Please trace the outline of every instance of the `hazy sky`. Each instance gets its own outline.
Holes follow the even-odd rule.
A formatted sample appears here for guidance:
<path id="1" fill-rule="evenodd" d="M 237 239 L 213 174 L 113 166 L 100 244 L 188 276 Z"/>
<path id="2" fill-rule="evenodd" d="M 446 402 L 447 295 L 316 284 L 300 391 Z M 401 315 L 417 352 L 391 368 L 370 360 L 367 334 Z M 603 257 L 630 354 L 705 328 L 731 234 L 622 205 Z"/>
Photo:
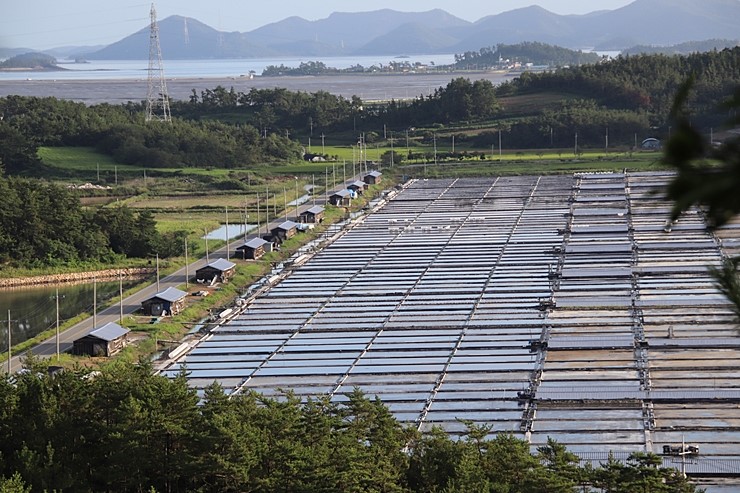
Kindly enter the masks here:
<path id="1" fill-rule="evenodd" d="M 581 14 L 604 9 L 614 9 L 629 4 L 632 0 L 476 0 L 371 0 L 258 0 L 157 0 L 156 5 L 159 20 L 175 14 L 194 18 L 223 31 L 249 31 L 266 24 L 296 15 L 309 20 L 321 19 L 336 11 L 346 12 L 375 10 L 383 8 L 412 12 L 439 8 L 466 20 L 475 21 L 485 16 L 536 4 L 558 14 Z M 91 45 L 110 44 L 148 25 L 150 2 L 141 3 L 137 0 L 0 0 L 0 47 L 22 47 L 40 49 L 71 45 Z"/>

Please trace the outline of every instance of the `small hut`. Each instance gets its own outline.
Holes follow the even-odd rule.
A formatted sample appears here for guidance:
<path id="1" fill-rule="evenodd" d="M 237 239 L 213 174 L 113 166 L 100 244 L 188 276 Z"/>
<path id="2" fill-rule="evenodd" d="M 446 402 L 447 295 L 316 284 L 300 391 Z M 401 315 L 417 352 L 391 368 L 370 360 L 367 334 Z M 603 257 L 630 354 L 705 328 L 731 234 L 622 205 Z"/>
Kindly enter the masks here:
<path id="1" fill-rule="evenodd" d="M 235 275 L 236 264 L 225 259 L 217 259 L 196 270 L 196 280 L 204 280 L 207 282 L 213 282 L 214 279 L 219 282 L 226 282 Z"/>
<path id="2" fill-rule="evenodd" d="M 325 209 L 321 206 L 313 206 L 302 213 L 300 217 L 301 222 L 306 223 L 310 223 L 317 224 L 322 222 L 325 214 Z"/>
<path id="3" fill-rule="evenodd" d="M 359 181 L 359 180 L 354 182 L 347 187 L 350 190 L 354 192 L 358 195 L 362 195 L 362 194 L 367 188 L 367 184 L 363 181 Z"/>
<path id="4" fill-rule="evenodd" d="M 237 247 L 235 255 L 245 260 L 249 259 L 256 260 L 262 257 L 266 252 L 267 241 L 261 238 L 254 238 L 244 243 L 242 246 Z"/>
<path id="5" fill-rule="evenodd" d="M 155 316 L 177 315 L 184 307 L 187 293 L 171 287 L 163 291 L 156 294 L 152 297 L 142 302 L 142 310 L 146 315 Z"/>
<path id="6" fill-rule="evenodd" d="M 124 348 L 129 330 L 122 327 L 112 322 L 93 330 L 86 335 L 78 339 L 73 342 L 73 354 L 99 357 L 101 356 L 108 357 L 113 355 L 120 351 Z"/>
<path id="7" fill-rule="evenodd" d="M 370 171 L 364 178 L 364 182 L 369 185 L 371 185 L 380 184 L 382 180 L 382 173 L 378 171 Z"/>
<path id="8" fill-rule="evenodd" d="M 279 239 L 281 243 L 283 241 L 292 238 L 297 232 L 297 224 L 292 221 L 285 221 L 270 231 L 274 239 Z"/>
<path id="9" fill-rule="evenodd" d="M 329 201 L 332 205 L 337 206 L 351 206 L 351 191 L 344 189 L 346 190 L 340 190 L 330 196 Z"/>

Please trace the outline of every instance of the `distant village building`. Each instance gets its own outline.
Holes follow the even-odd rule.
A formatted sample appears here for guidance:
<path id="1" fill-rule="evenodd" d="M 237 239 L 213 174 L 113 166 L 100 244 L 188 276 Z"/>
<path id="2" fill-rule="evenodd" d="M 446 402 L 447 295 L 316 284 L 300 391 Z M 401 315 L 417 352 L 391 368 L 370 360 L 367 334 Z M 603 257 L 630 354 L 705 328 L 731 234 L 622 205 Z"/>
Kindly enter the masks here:
<path id="1" fill-rule="evenodd" d="M 237 247 L 236 252 L 236 256 L 246 260 L 257 260 L 266 254 L 266 246 L 269 242 L 261 238 L 253 238 L 245 243 L 241 246 Z"/>
<path id="2" fill-rule="evenodd" d="M 150 298 L 142 302 L 142 310 L 146 315 L 155 316 L 172 316 L 178 314 L 184 307 L 187 293 L 171 287 L 163 291 L 156 294 Z"/>
<path id="3" fill-rule="evenodd" d="M 84 355 L 98 357 L 109 357 L 119 352 L 124 348 L 129 330 L 111 322 L 99 328 L 93 330 L 86 335 L 78 339 L 73 342 L 73 354 L 78 355 Z"/>
<path id="4" fill-rule="evenodd" d="M 218 259 L 211 262 L 196 271 L 196 280 L 203 280 L 210 283 L 215 279 L 218 282 L 227 282 L 230 278 L 234 276 L 236 268 L 236 264 L 225 259 Z"/>
<path id="5" fill-rule="evenodd" d="M 306 223 L 310 223 L 317 224 L 322 222 L 325 214 L 325 209 L 321 206 L 313 206 L 302 213 L 300 217 L 301 222 Z"/>
<path id="6" fill-rule="evenodd" d="M 330 204 L 337 206 L 351 206 L 351 191 L 344 189 L 346 190 L 340 190 L 330 196 L 329 199 Z"/>
<path id="7" fill-rule="evenodd" d="M 297 233 L 297 224 L 292 221 L 286 221 L 271 230 L 271 233 L 274 239 L 278 240 L 281 242 L 291 238 Z"/>
<path id="8" fill-rule="evenodd" d="M 370 171 L 364 178 L 364 182 L 369 185 L 371 185 L 380 184 L 382 180 L 382 173 L 378 171 Z"/>
<path id="9" fill-rule="evenodd" d="M 641 149 L 646 150 L 659 150 L 661 147 L 661 141 L 655 138 L 648 138 L 644 140 L 643 140 L 641 144 Z"/>

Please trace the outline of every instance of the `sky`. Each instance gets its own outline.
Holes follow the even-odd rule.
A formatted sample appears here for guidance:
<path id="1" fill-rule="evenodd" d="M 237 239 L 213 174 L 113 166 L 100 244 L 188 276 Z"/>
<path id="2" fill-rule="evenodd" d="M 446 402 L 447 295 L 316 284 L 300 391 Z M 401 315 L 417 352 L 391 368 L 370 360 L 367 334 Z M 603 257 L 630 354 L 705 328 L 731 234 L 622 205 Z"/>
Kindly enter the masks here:
<path id="1" fill-rule="evenodd" d="M 475 21 L 483 17 L 535 4 L 557 14 L 582 14 L 605 9 L 615 9 L 630 3 L 634 0 L 497 0 L 374 0 L 370 2 L 357 0 L 212 0 L 208 2 L 201 0 L 156 0 L 158 20 L 173 15 L 181 15 L 194 18 L 218 30 L 246 32 L 291 16 L 299 16 L 309 20 L 326 18 L 333 12 L 357 12 L 387 8 L 409 12 L 417 12 L 439 8 L 465 20 Z M 13 48 L 49 49 L 54 47 L 107 45 L 148 26 L 151 2 L 136 0 L 0 0 L 0 47 Z"/>

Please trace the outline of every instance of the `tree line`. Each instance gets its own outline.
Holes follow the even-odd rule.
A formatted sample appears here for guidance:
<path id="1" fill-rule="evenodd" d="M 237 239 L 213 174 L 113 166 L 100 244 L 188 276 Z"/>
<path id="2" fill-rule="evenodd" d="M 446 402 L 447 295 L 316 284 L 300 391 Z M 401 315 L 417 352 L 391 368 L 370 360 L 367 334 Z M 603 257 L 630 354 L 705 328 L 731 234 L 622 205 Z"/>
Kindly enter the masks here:
<path id="1" fill-rule="evenodd" d="M 600 147 L 608 142 L 612 145 L 635 145 L 635 136 L 661 138 L 669 133 L 670 113 L 674 97 L 682 82 L 693 75 L 696 81 L 691 99 L 687 101 L 687 109 L 691 114 L 692 125 L 704 129 L 721 127 L 728 113 L 720 104 L 729 97 L 740 82 L 740 48 L 681 56 L 650 55 L 622 56 L 608 62 L 539 73 L 526 72 L 519 77 L 497 87 L 496 93 L 498 97 L 558 92 L 565 97 L 559 107 L 549 108 L 538 114 L 519 118 L 499 125 L 507 146 L 515 148 L 574 147 L 577 133 L 579 146 Z M 498 137 L 497 132 L 479 136 L 478 144 L 495 144 Z"/>
<path id="2" fill-rule="evenodd" d="M 149 211 L 135 212 L 127 207 L 85 209 L 80 204 L 79 197 L 73 192 L 63 187 L 41 181 L 12 177 L 0 177 L 0 195 L 3 199 L 0 203 L 0 264 L 30 267 L 43 267 L 75 264 L 81 262 L 112 262 L 121 257 L 145 258 L 158 254 L 163 257 L 181 255 L 184 249 L 185 232 L 162 234 L 157 231 L 155 219 Z"/>
<path id="3" fill-rule="evenodd" d="M 718 124 L 727 116 L 716 108 L 721 101 L 729 96 L 740 82 L 740 46 L 730 49 L 701 53 L 694 53 L 686 56 L 646 55 L 621 56 L 604 63 L 559 69 L 551 72 L 533 73 L 528 72 L 498 88 L 497 94 L 526 94 L 539 91 L 561 91 L 567 94 L 575 94 L 582 98 L 592 99 L 607 108 L 647 112 L 652 126 L 662 126 L 667 123 L 675 95 L 682 83 L 693 74 L 696 80 L 692 98 L 688 103 L 688 108 L 694 115 L 694 123 L 714 121 Z"/>
<path id="4" fill-rule="evenodd" d="M 0 151 L 0 164 L 7 173 L 28 173 L 38 169 L 37 150 L 39 146 L 92 146 L 122 163 L 150 167 L 209 167 L 232 168 L 300 157 L 300 147 L 282 134 L 261 135 L 255 127 L 247 124 L 229 124 L 217 121 L 182 118 L 174 119 L 171 124 L 147 124 L 144 120 L 143 104 L 130 102 L 123 105 L 100 104 L 91 106 L 50 97 L 44 98 L 9 96 L 0 99 L 0 142 L 4 143 Z"/>
<path id="5" fill-rule="evenodd" d="M 508 433 L 494 434 L 489 427 L 469 423 L 466 435 L 455 441 L 439 428 L 423 434 L 400 424 L 379 399 L 371 399 L 356 389 L 339 405 L 325 396 L 303 401 L 287 392 L 282 398 L 267 398 L 252 392 L 229 398 L 215 382 L 200 395 L 188 386 L 184 373 L 172 379 L 153 374 L 151 364 L 114 364 L 94 373 L 78 368 L 49 375 L 41 362 L 30 360 L 24 373 L 0 380 L 0 491 L 10 491 L 129 492 L 154 491 L 179 492 L 496 492 L 557 493 L 595 491 L 617 493 L 638 491 L 688 493 L 697 490 L 674 469 L 662 469 L 660 457 L 635 452 L 626 463 L 611 459 L 598 467 L 584 466 L 563 446 L 552 439 L 532 453 L 529 444 Z"/>

